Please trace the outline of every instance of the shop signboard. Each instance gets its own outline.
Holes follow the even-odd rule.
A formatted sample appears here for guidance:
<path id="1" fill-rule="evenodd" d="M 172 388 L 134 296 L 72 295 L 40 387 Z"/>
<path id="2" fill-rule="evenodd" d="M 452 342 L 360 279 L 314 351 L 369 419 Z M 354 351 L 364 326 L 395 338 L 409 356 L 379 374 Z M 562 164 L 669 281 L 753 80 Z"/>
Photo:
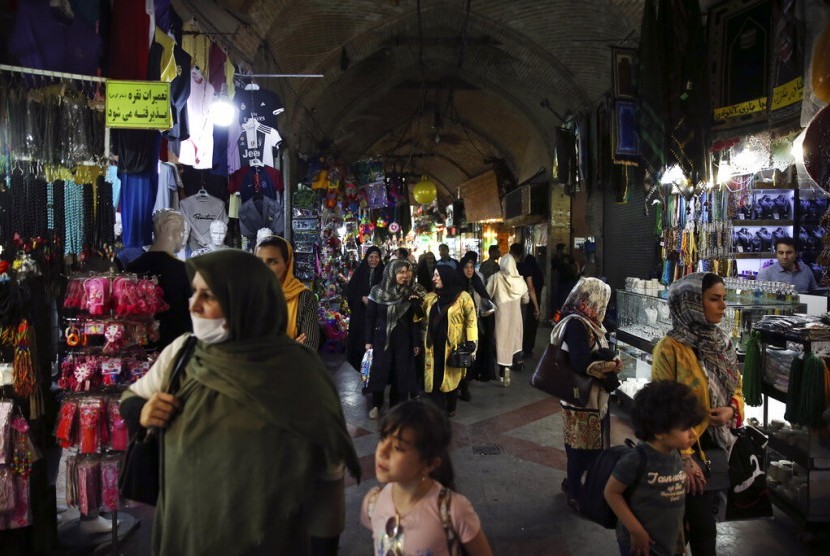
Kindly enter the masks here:
<path id="1" fill-rule="evenodd" d="M 106 99 L 105 110 L 106 126 L 112 128 L 143 129 L 169 129 L 172 125 L 172 115 L 170 107 L 170 82 L 108 80 L 106 84 Z"/>

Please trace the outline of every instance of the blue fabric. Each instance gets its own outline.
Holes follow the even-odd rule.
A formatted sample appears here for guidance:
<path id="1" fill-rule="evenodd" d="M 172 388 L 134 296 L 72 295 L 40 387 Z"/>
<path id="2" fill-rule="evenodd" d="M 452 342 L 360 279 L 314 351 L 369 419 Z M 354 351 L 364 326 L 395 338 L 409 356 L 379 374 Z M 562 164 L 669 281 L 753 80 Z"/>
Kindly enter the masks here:
<path id="1" fill-rule="evenodd" d="M 158 173 L 156 169 L 147 172 L 124 174 L 118 174 L 121 181 L 121 192 L 122 238 L 125 247 L 141 247 L 152 243 L 153 226 L 152 221 L 152 211 L 157 193 L 158 181 Z"/>

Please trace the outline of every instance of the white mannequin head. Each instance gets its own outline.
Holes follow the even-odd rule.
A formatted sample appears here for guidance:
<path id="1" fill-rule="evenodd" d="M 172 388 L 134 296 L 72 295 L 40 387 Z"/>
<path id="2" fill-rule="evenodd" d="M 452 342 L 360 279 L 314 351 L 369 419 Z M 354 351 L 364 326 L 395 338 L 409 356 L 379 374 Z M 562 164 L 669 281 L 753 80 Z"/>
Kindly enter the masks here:
<path id="1" fill-rule="evenodd" d="M 181 212 L 170 209 L 160 209 L 153 214 L 154 235 L 155 239 L 151 250 L 158 251 L 165 251 L 172 254 L 180 251 L 183 247 L 186 234 L 186 227 L 184 217 Z"/>
<path id="2" fill-rule="evenodd" d="M 227 230 L 227 226 L 222 220 L 216 220 L 211 222 L 210 226 L 211 246 L 215 247 L 223 245 L 226 236 Z"/>

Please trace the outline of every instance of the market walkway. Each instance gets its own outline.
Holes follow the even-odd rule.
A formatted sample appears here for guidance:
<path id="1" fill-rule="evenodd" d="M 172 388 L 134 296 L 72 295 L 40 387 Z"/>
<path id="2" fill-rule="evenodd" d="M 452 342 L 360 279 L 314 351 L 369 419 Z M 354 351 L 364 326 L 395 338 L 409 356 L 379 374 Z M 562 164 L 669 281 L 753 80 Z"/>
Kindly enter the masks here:
<path id="1" fill-rule="evenodd" d="M 561 414 L 558 403 L 528 385 L 533 360 L 524 373 L 515 373 L 512 386 L 506 389 L 495 383 L 474 383 L 471 389 L 473 399 L 470 403 L 459 402 L 457 416 L 453 418 L 454 440 L 453 458 L 459 490 L 470 499 L 480 516 L 496 555 L 612 555 L 618 553 L 614 533 L 579 517 L 566 506 L 565 496 L 558 491 L 564 477 L 565 457 L 562 447 Z M 369 419 L 359 376 L 340 356 L 327 356 L 326 361 L 341 394 L 346 418 L 364 469 L 364 481 L 358 485 L 351 482 L 347 489 L 347 529 L 341 538 L 341 554 L 348 556 L 371 553 L 370 534 L 359 523 L 360 504 L 366 491 L 375 485 L 373 456 L 377 438 L 377 422 Z M 724 556 L 749 556 L 761 554 L 819 555 L 822 551 L 805 547 L 796 542 L 796 524 L 776 511 L 775 518 L 719 525 L 718 554 Z M 129 556 L 149 555 L 149 541 L 152 524 L 152 509 L 141 507 L 128 510 L 142 519 L 141 527 L 125 544 L 120 553 Z M 631 435 L 624 412 L 612 403 L 612 440 L 616 443 Z M 550 328 L 540 328 L 536 351 L 546 342 Z M 110 550 L 101 549 L 97 554 L 111 554 Z"/>

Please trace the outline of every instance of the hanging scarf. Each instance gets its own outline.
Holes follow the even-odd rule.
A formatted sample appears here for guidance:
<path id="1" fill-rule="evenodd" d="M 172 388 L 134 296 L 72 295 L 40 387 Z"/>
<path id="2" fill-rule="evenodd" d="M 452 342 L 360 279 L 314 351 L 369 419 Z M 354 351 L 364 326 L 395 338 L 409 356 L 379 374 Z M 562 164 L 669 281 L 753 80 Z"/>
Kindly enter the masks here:
<path id="1" fill-rule="evenodd" d="M 669 292 L 669 305 L 673 326 L 667 335 L 695 350 L 708 379 L 711 408 L 724 407 L 730 403 L 738 386 L 739 373 L 736 353 L 728 336 L 715 324 L 710 323 L 706 320 L 703 303 L 703 279 L 706 273 L 693 273 L 685 276 L 671 285 Z M 719 427 L 710 427 L 720 445 L 728 450 L 734 441 L 727 425 Z"/>
<path id="2" fill-rule="evenodd" d="M 415 284 L 411 281 L 402 285 L 397 283 L 396 274 L 403 268 L 412 268 L 412 264 L 406 260 L 397 259 L 392 261 L 384 269 L 380 284 L 373 286 L 368 298 L 378 304 L 387 306 L 386 344 L 384 349 L 388 349 L 392 331 L 400 318 L 408 311 L 412 304 L 410 299 L 414 294 L 423 297 L 427 292 L 419 285 Z"/>
<path id="3" fill-rule="evenodd" d="M 490 277 L 487 286 L 487 291 L 494 302 L 498 305 L 519 299 L 528 292 L 527 284 L 525 280 L 518 272 L 515 260 L 511 255 L 505 255 L 499 260 L 500 271 Z"/>
<path id="4" fill-rule="evenodd" d="M 597 278 L 585 277 L 580 279 L 571 291 L 563 304 L 561 311 L 561 317 L 576 315 L 589 325 L 598 338 L 604 338 L 606 330 L 603 324 L 607 305 L 611 296 L 611 289 L 609 285 Z"/>

